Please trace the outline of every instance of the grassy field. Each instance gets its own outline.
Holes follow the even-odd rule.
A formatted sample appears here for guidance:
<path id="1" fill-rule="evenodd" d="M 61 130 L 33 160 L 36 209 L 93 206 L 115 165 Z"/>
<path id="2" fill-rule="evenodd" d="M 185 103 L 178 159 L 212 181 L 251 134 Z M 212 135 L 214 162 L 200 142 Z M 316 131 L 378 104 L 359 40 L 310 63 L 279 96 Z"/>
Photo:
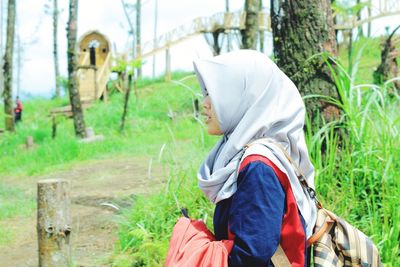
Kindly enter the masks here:
<path id="1" fill-rule="evenodd" d="M 179 74 L 174 77 L 175 82 L 165 83 L 162 79 L 142 81 L 138 89 L 138 100 L 132 97 L 125 132 L 119 132 L 124 97 L 117 94 L 112 96 L 109 104 L 97 103 L 85 112 L 87 125 L 93 127 L 96 133 L 105 135 L 105 141 L 83 145 L 74 138 L 72 120 L 60 119 L 56 139 L 51 139 L 51 122 L 48 116 L 50 109 L 67 103 L 66 99 L 57 101 L 36 100 L 25 102 L 24 122 L 17 127 L 17 134 L 4 134 L 0 136 L 0 208 L 1 220 L 8 217 L 23 216 L 34 211 L 33 200 L 25 198 L 24 193 L 1 182 L 10 176 L 20 180 L 25 176 L 37 175 L 67 168 L 76 163 L 92 159 L 111 158 L 122 155 L 146 155 L 162 163 L 169 171 L 167 186 L 151 197 L 137 197 L 133 209 L 126 211 L 121 219 L 119 239 L 113 260 L 113 266 L 163 266 L 171 230 L 178 217 L 180 207 L 188 207 L 192 218 L 203 218 L 211 228 L 213 208 L 197 187 L 196 172 L 201 161 L 218 138 L 206 136 L 203 125 L 193 116 L 193 99 L 199 91 L 195 77 Z M 307 128 L 306 138 L 317 173 L 317 192 L 325 205 L 358 227 L 374 239 L 387 266 L 399 266 L 400 208 L 398 198 L 400 194 L 400 131 L 399 98 L 387 96 L 386 87 L 358 86 L 372 82 L 372 70 L 379 62 L 378 40 L 356 43 L 355 58 L 360 48 L 364 48 L 352 76 L 343 72 L 339 73 L 337 81 L 345 97 L 343 123 L 325 125 L 318 129 Z M 338 127 L 345 127 L 348 136 L 339 148 L 334 130 Z M 32 135 L 37 145 L 34 149 L 26 150 L 22 145 L 27 135 Z M 12 238 L 12 234 L 4 235 L 0 232 L 0 244 Z M 321 154 L 321 145 L 327 143 L 327 153 Z"/>
<path id="2" fill-rule="evenodd" d="M 386 94 L 390 84 L 379 87 L 371 86 L 373 66 L 379 64 L 379 40 L 372 40 L 365 43 L 356 43 L 354 68 L 352 74 L 346 73 L 347 63 L 337 74 L 337 83 L 346 101 L 342 105 L 345 112 L 340 123 L 324 125 L 314 130 L 308 125 L 306 136 L 308 145 L 317 174 L 316 182 L 318 194 L 325 206 L 340 215 L 370 236 L 378 246 L 386 266 L 398 266 L 400 253 L 398 240 L 400 235 L 400 209 L 398 205 L 398 197 L 400 193 L 399 167 L 400 153 L 400 145 L 399 130 L 400 126 L 399 99 Z M 150 198 L 139 198 L 131 211 L 126 214 L 126 218 L 121 225 L 119 249 L 114 260 L 114 266 L 163 266 L 171 230 L 178 217 L 180 207 L 188 207 L 193 218 L 201 218 L 211 225 L 212 208 L 197 188 L 195 177 L 198 166 L 202 159 L 203 147 L 194 142 L 186 157 L 199 156 L 189 165 L 180 164 L 171 166 L 170 182 L 165 190 Z M 338 127 L 344 128 L 347 137 L 340 145 L 335 134 Z M 326 154 L 321 153 L 323 144 L 327 145 Z"/>
<path id="3" fill-rule="evenodd" d="M 194 140 L 192 136 L 198 136 L 203 130 L 202 126 L 194 119 L 193 106 L 194 93 L 188 89 L 197 83 L 192 75 L 183 81 L 188 88 L 184 87 L 177 82 L 165 84 L 162 78 L 155 80 L 143 80 L 138 85 L 138 100 L 132 95 L 124 133 L 119 131 L 123 105 L 123 96 L 119 94 L 112 95 L 109 103 L 105 104 L 101 102 L 95 104 L 85 111 L 86 125 L 94 128 L 95 133 L 105 135 L 105 141 L 87 144 L 79 143 L 74 134 L 72 120 L 58 117 L 57 137 L 53 140 L 51 136 L 51 120 L 48 115 L 52 108 L 62 106 L 68 103 L 67 99 L 49 101 L 40 99 L 25 101 L 24 106 L 23 122 L 17 126 L 16 134 L 4 133 L 0 135 L 0 220 L 17 216 L 26 216 L 34 213 L 35 201 L 29 197 L 19 188 L 8 185 L 4 181 L 10 179 L 24 179 L 24 177 L 41 175 L 60 170 L 67 170 L 75 164 L 89 160 L 129 156 L 147 156 L 165 162 L 165 156 L 172 155 L 178 164 L 185 150 L 189 151 L 193 141 L 203 144 L 214 142 L 212 138 L 205 137 Z M 1 229 L 0 245 L 6 243 L 13 235 L 5 229 Z M 32 136 L 36 145 L 33 149 L 27 150 L 24 146 L 26 136 Z M 176 73 L 173 78 L 179 80 L 188 74 Z M 1 107 L 0 118 L 3 118 L 3 108 Z M 163 153 L 160 155 L 161 148 Z"/>

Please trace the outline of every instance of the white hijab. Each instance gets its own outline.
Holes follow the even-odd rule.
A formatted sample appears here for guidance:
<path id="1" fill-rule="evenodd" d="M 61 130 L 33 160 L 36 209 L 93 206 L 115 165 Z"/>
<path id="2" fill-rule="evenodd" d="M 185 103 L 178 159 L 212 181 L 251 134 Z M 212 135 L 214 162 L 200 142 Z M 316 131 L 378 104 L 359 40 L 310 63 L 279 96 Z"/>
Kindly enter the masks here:
<path id="1" fill-rule="evenodd" d="M 194 65 L 197 77 L 204 95 L 207 90 L 224 136 L 214 147 L 199 169 L 198 175 L 199 187 L 213 203 L 229 198 L 236 192 L 237 170 L 243 155 L 243 147 L 250 142 L 263 137 L 269 138 L 272 142 L 266 140 L 258 141 L 259 145 L 250 146 L 245 155 L 258 154 L 266 156 L 283 172 L 287 174 L 299 209 L 306 223 L 306 232 L 307 238 L 311 235 L 316 219 L 316 208 L 309 196 L 303 189 L 292 166 L 274 142 L 278 143 L 283 146 L 305 175 L 310 186 L 314 188 L 314 169 L 309 158 L 303 131 L 305 111 L 304 104 L 296 87 L 288 77 L 264 54 L 251 50 L 239 50 L 204 60 L 195 61 Z"/>

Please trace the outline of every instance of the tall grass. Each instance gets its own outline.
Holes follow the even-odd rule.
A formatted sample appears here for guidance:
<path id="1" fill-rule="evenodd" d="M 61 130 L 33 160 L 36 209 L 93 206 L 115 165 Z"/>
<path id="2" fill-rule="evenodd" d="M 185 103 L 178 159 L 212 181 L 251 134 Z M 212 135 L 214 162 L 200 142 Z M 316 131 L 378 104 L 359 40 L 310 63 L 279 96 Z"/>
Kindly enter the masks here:
<path id="1" fill-rule="evenodd" d="M 324 200 L 324 204 L 352 223 L 374 239 L 380 249 L 384 262 L 391 266 L 398 266 L 400 262 L 399 238 L 400 234 L 400 208 L 399 204 L 400 186 L 400 115 L 398 111 L 400 107 L 399 97 L 388 94 L 393 84 L 389 82 L 380 87 L 370 84 L 355 85 L 353 77 L 346 73 L 342 66 L 336 61 L 336 70 L 331 69 L 342 98 L 343 117 L 340 123 L 326 125 L 322 130 L 314 131 L 308 126 L 307 139 L 309 149 L 317 171 L 317 191 Z M 335 129 L 336 127 L 345 128 L 345 138 L 342 138 L 339 144 Z M 326 153 L 321 152 L 323 143 L 328 144 Z"/>
<path id="2" fill-rule="evenodd" d="M 139 98 L 131 101 L 125 130 L 122 134 L 118 131 L 123 104 L 123 95 L 113 95 L 109 104 L 97 103 L 85 112 L 87 124 L 93 127 L 96 133 L 105 135 L 105 141 L 91 144 L 80 144 L 74 136 L 72 121 L 60 118 L 57 139 L 51 139 L 51 121 L 47 115 L 51 108 L 65 104 L 67 100 L 53 101 L 37 100 L 25 103 L 24 122 L 17 127 L 17 134 L 3 134 L 0 138 L 0 183 L 3 177 L 12 175 L 18 178 L 31 175 L 38 175 L 87 160 L 125 155 L 130 156 L 148 156 L 162 163 L 170 171 L 161 192 L 150 197 L 137 197 L 133 208 L 125 213 L 122 219 L 113 266 L 163 266 L 171 230 L 178 217 L 180 207 L 187 207 L 192 218 L 204 218 L 211 228 L 213 207 L 204 197 L 197 187 L 196 171 L 203 158 L 217 139 L 206 135 L 203 127 L 193 116 L 193 99 L 199 91 L 195 79 L 191 77 L 179 82 L 169 83 L 143 81 L 138 90 Z M 307 124 L 306 138 L 311 157 L 316 168 L 316 180 L 317 192 L 325 205 L 372 237 L 378 245 L 384 262 L 389 266 L 400 266 L 399 242 L 400 212 L 399 198 L 400 192 L 400 132 L 399 96 L 388 97 L 390 82 L 380 87 L 368 84 L 360 85 L 355 78 L 357 68 L 362 69 L 360 60 L 359 68 L 355 63 L 351 76 L 341 67 L 334 74 L 343 99 L 342 107 L 344 111 L 341 122 L 328 124 L 316 129 Z M 11 195 L 19 200 L 24 196 L 10 188 L 0 192 L 0 204 Z M 27 135 L 33 136 L 37 146 L 29 151 L 22 146 Z M 339 143 L 336 135 L 338 127 L 345 127 L 346 137 Z M 11 204 L 19 202 L 11 201 L 6 210 L 12 210 Z M 6 217 L 27 214 L 23 211 L 19 214 L 10 214 Z M 326 146 L 325 154 L 321 152 L 322 145 Z M 21 203 L 28 208 L 30 203 Z"/>
<path id="3" fill-rule="evenodd" d="M 400 234 L 400 207 L 399 203 L 400 187 L 400 138 L 399 134 L 400 120 L 400 105 L 398 97 L 390 97 L 387 93 L 390 83 L 380 87 L 371 84 L 355 85 L 354 76 L 348 74 L 337 61 L 337 70 L 332 70 L 343 101 L 340 105 L 344 111 L 340 122 L 326 124 L 314 129 L 307 121 L 306 138 L 310 154 L 316 169 L 316 185 L 318 194 L 325 206 L 352 223 L 372 238 L 378 246 L 384 263 L 388 266 L 400 266 L 399 238 Z M 179 216 L 179 208 L 183 206 L 188 207 L 193 218 L 208 218 L 209 225 L 213 207 L 207 202 L 197 186 L 195 175 L 202 158 L 211 146 L 210 140 L 204 145 L 199 140 L 201 135 L 195 135 L 190 138 L 191 144 L 180 157 L 169 158 L 165 163 L 172 161 L 168 183 L 160 193 L 148 198 L 139 198 L 132 209 L 126 213 L 121 225 L 119 242 L 113 266 L 162 266 L 165 259 L 169 238 L 174 224 Z M 344 128 L 345 137 L 339 140 L 337 128 Z M 181 145 L 179 138 L 174 138 L 179 140 L 177 145 L 170 147 L 170 154 L 174 155 L 174 149 Z M 188 155 L 192 156 L 192 163 L 188 164 Z M 356 75 L 357 63 L 352 75 Z"/>

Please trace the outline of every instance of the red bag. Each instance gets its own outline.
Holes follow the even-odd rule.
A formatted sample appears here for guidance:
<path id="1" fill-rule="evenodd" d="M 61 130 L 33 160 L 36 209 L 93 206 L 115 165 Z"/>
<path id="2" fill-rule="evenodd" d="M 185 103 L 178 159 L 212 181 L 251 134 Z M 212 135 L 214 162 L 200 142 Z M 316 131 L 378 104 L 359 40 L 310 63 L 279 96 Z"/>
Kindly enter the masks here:
<path id="1" fill-rule="evenodd" d="M 215 237 L 207 228 L 203 221 L 199 220 L 192 220 L 188 218 L 182 217 L 178 221 L 174 227 L 170 241 L 169 249 L 165 266 L 168 267 L 190 267 L 209 266 L 228 267 L 228 256 L 233 246 L 233 241 L 229 240 L 215 241 Z"/>

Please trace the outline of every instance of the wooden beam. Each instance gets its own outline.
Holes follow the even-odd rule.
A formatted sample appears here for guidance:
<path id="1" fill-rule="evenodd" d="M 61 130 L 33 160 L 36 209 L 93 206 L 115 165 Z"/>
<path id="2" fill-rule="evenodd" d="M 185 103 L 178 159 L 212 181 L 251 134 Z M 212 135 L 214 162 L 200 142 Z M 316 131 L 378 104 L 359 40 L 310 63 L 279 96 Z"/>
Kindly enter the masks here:
<path id="1" fill-rule="evenodd" d="M 350 25 L 336 25 L 333 27 L 337 30 L 348 30 L 356 28 L 364 24 L 372 21 L 377 19 L 385 17 L 390 16 L 400 15 L 400 11 L 396 11 L 392 12 L 384 12 L 374 16 L 369 17 L 365 19 L 357 21 L 353 21 Z"/>

